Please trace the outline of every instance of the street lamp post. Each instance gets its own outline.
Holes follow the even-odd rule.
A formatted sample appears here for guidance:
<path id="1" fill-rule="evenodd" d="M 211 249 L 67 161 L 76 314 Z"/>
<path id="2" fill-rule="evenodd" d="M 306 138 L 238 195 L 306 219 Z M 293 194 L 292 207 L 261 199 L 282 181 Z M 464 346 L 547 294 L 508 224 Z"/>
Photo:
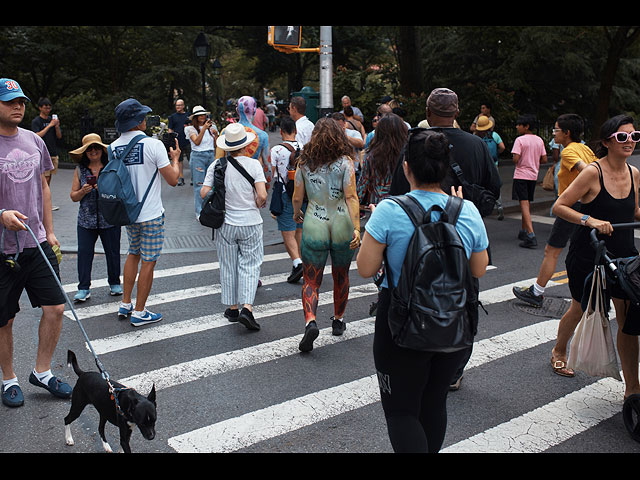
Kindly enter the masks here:
<path id="1" fill-rule="evenodd" d="M 211 53 L 211 48 L 206 36 L 204 32 L 200 32 L 197 37 L 194 44 L 194 52 L 196 57 L 200 60 L 201 64 L 202 90 L 202 105 L 206 110 L 206 92 L 205 69 L 205 64 Z"/>

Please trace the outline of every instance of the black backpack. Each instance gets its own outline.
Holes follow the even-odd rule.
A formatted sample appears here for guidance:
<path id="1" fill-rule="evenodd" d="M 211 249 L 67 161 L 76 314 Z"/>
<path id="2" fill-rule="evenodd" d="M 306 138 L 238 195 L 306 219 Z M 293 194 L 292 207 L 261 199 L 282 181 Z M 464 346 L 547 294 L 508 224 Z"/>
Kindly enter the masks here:
<path id="1" fill-rule="evenodd" d="M 444 210 L 436 204 L 426 212 L 416 199 L 408 195 L 387 197 L 400 205 L 415 225 L 415 231 L 409 243 L 397 287 L 393 287 L 385 251 L 385 270 L 391 292 L 388 321 L 393 340 L 398 346 L 414 350 L 436 352 L 451 352 L 471 347 L 477 330 L 478 316 L 478 284 L 471 274 L 469 263 L 461 238 L 454 227 L 463 204 L 462 198 L 450 197 Z M 431 221 L 432 210 L 442 212 L 439 221 Z"/>
<path id="2" fill-rule="evenodd" d="M 219 158 L 214 168 L 213 189 L 207 193 L 203 200 L 202 207 L 199 218 L 200 223 L 205 226 L 212 228 L 214 230 L 220 228 L 224 222 L 225 216 L 225 205 L 226 189 L 224 184 L 227 165 L 230 163 L 243 175 L 255 190 L 254 180 L 246 170 L 232 156 L 228 156 Z"/>

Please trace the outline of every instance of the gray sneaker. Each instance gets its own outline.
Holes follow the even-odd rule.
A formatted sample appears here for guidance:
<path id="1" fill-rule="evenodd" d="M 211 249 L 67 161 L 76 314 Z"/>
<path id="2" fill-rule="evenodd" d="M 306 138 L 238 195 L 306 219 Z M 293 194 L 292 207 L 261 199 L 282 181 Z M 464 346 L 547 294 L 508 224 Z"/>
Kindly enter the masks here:
<path id="1" fill-rule="evenodd" d="M 543 299 L 543 295 L 536 295 L 533 290 L 533 285 L 529 287 L 513 287 L 512 290 L 513 294 L 519 299 L 527 303 L 536 307 L 542 307 Z"/>

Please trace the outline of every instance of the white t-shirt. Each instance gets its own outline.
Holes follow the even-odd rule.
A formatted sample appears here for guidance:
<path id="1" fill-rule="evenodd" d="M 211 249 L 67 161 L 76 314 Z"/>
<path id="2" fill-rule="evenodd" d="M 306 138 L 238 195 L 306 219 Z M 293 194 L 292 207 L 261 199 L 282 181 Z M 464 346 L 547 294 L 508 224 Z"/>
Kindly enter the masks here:
<path id="1" fill-rule="evenodd" d="M 263 224 L 262 217 L 256 203 L 253 187 L 243 175 L 229 162 L 226 169 L 225 176 L 225 207 L 226 211 L 225 216 L 225 223 L 236 226 L 245 226 Z M 266 182 L 264 171 L 260 162 L 256 159 L 244 156 L 234 157 L 238 162 L 256 182 Z M 203 184 L 213 188 L 214 169 L 220 159 L 216 159 L 207 170 Z"/>
<path id="2" fill-rule="evenodd" d="M 305 116 L 303 116 L 296 121 L 296 127 L 297 131 L 296 136 L 296 140 L 303 146 L 308 143 L 311 137 L 312 132 L 314 128 L 314 124 Z"/>
<path id="3" fill-rule="evenodd" d="M 215 150 L 214 139 L 213 133 L 210 131 L 213 130 L 217 132 L 217 130 L 214 125 L 209 132 L 205 132 L 202 138 L 200 145 L 195 144 L 191 138 L 192 135 L 198 135 L 198 132 L 194 126 L 191 125 L 184 128 L 186 138 L 191 142 L 191 151 L 210 151 Z"/>
<path id="4" fill-rule="evenodd" d="M 277 168 L 277 171 L 280 176 L 282 182 L 286 184 L 287 182 L 287 172 L 291 153 L 284 145 L 277 145 L 272 148 L 270 153 L 271 165 Z M 301 145 L 296 141 L 286 141 L 282 143 L 290 144 L 294 149 L 301 148 Z"/>
<path id="5" fill-rule="evenodd" d="M 170 165 L 168 154 L 164 145 L 161 141 L 147 136 L 136 144 L 124 161 L 130 175 L 138 200 L 141 202 L 155 172 L 160 169 Z M 161 196 L 161 174 L 158 172 L 140 213 L 135 223 L 140 223 L 160 217 L 164 212 Z M 139 131 L 130 131 L 124 133 L 111 143 L 111 148 L 116 152 L 122 152 L 126 147 L 131 139 L 143 132 Z"/>

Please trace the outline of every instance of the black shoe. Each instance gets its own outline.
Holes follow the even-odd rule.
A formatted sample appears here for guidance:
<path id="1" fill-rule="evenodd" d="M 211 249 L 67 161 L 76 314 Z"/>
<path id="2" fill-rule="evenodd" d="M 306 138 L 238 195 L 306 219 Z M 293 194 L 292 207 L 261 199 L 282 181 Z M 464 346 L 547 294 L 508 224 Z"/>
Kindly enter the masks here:
<path id="1" fill-rule="evenodd" d="M 231 322 L 237 322 L 238 320 L 239 315 L 239 311 L 240 310 L 236 309 L 227 308 L 224 313 L 224 316 Z"/>
<path id="2" fill-rule="evenodd" d="M 531 233 L 532 234 L 527 234 L 527 236 L 519 245 L 520 247 L 527 248 L 533 248 L 537 247 L 537 240 L 535 236 L 535 234 Z"/>
<path id="3" fill-rule="evenodd" d="M 319 334 L 319 330 L 317 326 L 315 321 L 310 321 L 306 326 L 304 335 L 299 345 L 299 350 L 303 352 L 310 352 L 313 348 L 313 341 L 317 338 Z"/>
<path id="4" fill-rule="evenodd" d="M 543 295 L 536 295 L 533 290 L 533 285 L 529 287 L 513 287 L 512 290 L 513 294 L 519 299 L 527 303 L 536 307 L 542 307 L 543 301 Z"/>
<path id="5" fill-rule="evenodd" d="M 181 179 L 180 177 L 177 183 L 177 186 L 183 186 L 185 183 L 184 178 L 181 177 Z"/>
<path id="6" fill-rule="evenodd" d="M 343 320 L 339 320 L 335 319 L 332 315 L 331 320 L 332 318 L 332 334 L 335 336 L 339 336 L 343 334 L 346 329 L 346 324 Z"/>
<path id="7" fill-rule="evenodd" d="M 497 220 L 501 221 L 504 220 L 504 212 L 503 207 L 498 207 L 498 215 Z"/>
<path id="8" fill-rule="evenodd" d="M 527 231 L 525 230 L 520 230 L 517 238 L 522 241 L 526 239 L 527 237 Z"/>
<path id="9" fill-rule="evenodd" d="M 292 271 L 290 275 L 287 279 L 288 284 L 289 283 L 297 283 L 303 275 L 303 267 L 302 263 L 297 266 L 298 267 L 293 267 Z"/>
<path id="10" fill-rule="evenodd" d="M 238 322 L 245 326 L 248 330 L 260 330 L 260 326 L 255 320 L 252 312 L 247 309 L 243 307 L 238 316 Z"/>

